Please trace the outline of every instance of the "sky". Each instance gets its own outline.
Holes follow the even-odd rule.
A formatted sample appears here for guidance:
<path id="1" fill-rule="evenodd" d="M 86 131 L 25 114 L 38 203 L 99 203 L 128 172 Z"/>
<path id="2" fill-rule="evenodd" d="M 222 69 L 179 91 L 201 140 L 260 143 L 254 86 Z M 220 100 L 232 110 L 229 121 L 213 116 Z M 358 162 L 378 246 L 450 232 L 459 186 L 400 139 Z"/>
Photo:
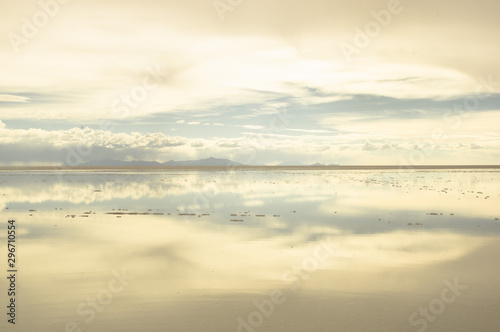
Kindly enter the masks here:
<path id="1" fill-rule="evenodd" d="M 0 1 L 0 166 L 75 164 L 88 161 L 108 159 L 157 161 L 202 159 L 210 157 L 225 158 L 250 165 L 309 164 L 375 165 L 500 164 L 500 37 L 500 0 L 415 0 L 365 1 L 313 0 L 304 1 L 224 0 L 145 1 L 47 0 L 14 2 Z"/>

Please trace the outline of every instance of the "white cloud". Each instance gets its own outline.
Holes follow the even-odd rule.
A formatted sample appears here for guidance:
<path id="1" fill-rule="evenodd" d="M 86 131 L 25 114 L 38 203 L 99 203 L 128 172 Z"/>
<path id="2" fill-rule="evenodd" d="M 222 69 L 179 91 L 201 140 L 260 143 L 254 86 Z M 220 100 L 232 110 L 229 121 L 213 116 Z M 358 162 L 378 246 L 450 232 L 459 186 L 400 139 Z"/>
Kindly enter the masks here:
<path id="1" fill-rule="evenodd" d="M 201 141 L 194 141 L 193 143 L 192 141 L 190 145 L 195 148 L 204 147 L 204 143 Z"/>
<path id="2" fill-rule="evenodd" d="M 74 128 L 69 130 L 48 131 L 39 129 L 24 130 L 3 128 L 0 132 L 0 164 L 8 165 L 19 164 L 66 164 L 104 159 L 166 161 L 171 159 L 178 160 L 199 159 L 211 157 L 227 158 L 247 164 L 279 164 L 287 160 L 298 160 L 305 164 L 320 162 L 326 164 L 399 164 L 402 157 L 408 159 L 414 151 L 425 151 L 425 164 L 449 164 L 450 160 L 469 165 L 471 160 L 481 160 L 485 163 L 494 163 L 500 156 L 499 142 L 500 137 L 492 135 L 488 140 L 476 136 L 468 138 L 464 136 L 438 145 L 428 144 L 424 141 L 418 141 L 413 144 L 409 141 L 383 138 L 368 140 L 367 136 L 358 135 L 334 136 L 307 134 L 297 136 L 281 134 L 261 134 L 253 132 L 242 133 L 243 137 L 205 139 L 166 135 L 162 133 L 115 133 L 99 130 Z M 459 143 L 466 143 L 469 148 L 467 155 L 456 149 Z M 473 149 L 480 145 L 482 149 Z"/>
<path id="3" fill-rule="evenodd" d="M 265 128 L 263 126 L 255 125 L 241 125 L 238 127 L 241 127 L 247 129 L 252 129 L 257 130 Z"/>
<path id="4" fill-rule="evenodd" d="M 116 3 L 91 0 L 73 6 L 64 6 L 54 20 L 15 54 L 7 38 L 0 39 L 1 120 L 14 119 L 59 120 L 83 125 L 121 117 L 113 112 L 113 103 L 124 95 L 137 94 L 128 107 L 128 117 L 137 123 L 154 114 L 190 115 L 175 123 L 195 125 L 210 123 L 220 127 L 221 136 L 235 135 L 241 147 L 259 146 L 262 161 L 296 160 L 293 154 L 301 153 L 305 161 L 334 162 L 339 158 L 348 163 L 378 162 L 392 153 L 391 144 L 398 144 L 402 150 L 428 141 L 434 129 L 443 129 L 448 138 L 439 144 L 441 150 L 462 142 L 472 155 L 457 159 L 463 161 L 480 155 L 475 146 L 481 146 L 483 151 L 496 151 L 500 145 L 498 134 L 499 111 L 475 112 L 457 122 L 437 120 L 425 109 L 419 119 L 408 120 L 374 111 L 370 119 L 361 114 L 336 115 L 337 109 L 320 118 L 313 115 L 316 104 L 350 101 L 352 95 L 380 95 L 397 99 L 418 98 L 448 99 L 475 93 L 479 77 L 491 76 L 496 83 L 500 78 L 500 70 L 497 64 L 500 44 L 496 42 L 500 24 L 496 16 L 498 3 L 486 0 L 458 4 L 453 0 L 434 2 L 407 2 L 403 12 L 348 64 L 339 48 L 340 43 L 353 41 L 356 26 L 364 27 L 369 12 L 383 9 L 387 4 L 376 0 L 364 1 L 360 11 L 358 2 L 345 2 L 340 11 L 338 2 L 318 0 L 291 3 L 284 0 L 249 3 L 228 14 L 238 18 L 221 23 L 211 5 L 204 0 L 181 2 L 153 0 L 147 7 L 141 2 L 132 0 L 116 9 Z M 25 154 L 42 145 L 48 149 L 62 149 L 69 144 L 94 144 L 103 149 L 133 149 L 116 155 L 125 158 L 137 157 L 164 158 L 161 145 L 173 148 L 172 157 L 204 157 L 219 153 L 238 156 L 238 152 L 227 147 L 218 151 L 220 139 L 201 138 L 203 145 L 182 137 L 174 138 L 157 133 L 145 134 L 108 133 L 96 131 L 9 131 L 1 121 L 0 129 L 11 134 L 0 136 L 0 143 Z M 232 119 L 259 118 L 293 105 L 303 112 L 306 127 L 297 126 L 261 139 L 233 133 L 237 131 L 224 117 L 226 112 L 233 112 L 243 105 L 252 105 L 248 112 L 232 115 Z M 22 19 L 38 7 L 18 2 L 5 8 L 0 33 L 20 32 Z M 160 67 L 164 79 L 142 97 L 141 93 L 148 66 Z M 377 148 L 368 153 L 359 150 L 367 141 Z M 341 155 L 333 155 L 325 146 L 342 147 Z M 263 128 L 252 122 L 240 128 L 256 130 Z M 500 92 L 500 83 L 487 87 L 489 92 Z M 176 151 L 176 143 L 183 143 L 186 151 Z M 495 157 L 481 154 L 482 161 Z M 447 13 L 436 19 L 435 14 L 443 11 Z M 302 133 L 301 137 L 283 134 Z"/>
<path id="5" fill-rule="evenodd" d="M 363 145 L 362 150 L 366 151 L 370 151 L 377 150 L 380 148 L 375 145 L 369 142 L 367 142 Z"/>
<path id="6" fill-rule="evenodd" d="M 188 140 L 182 137 L 170 136 L 160 133 L 149 133 L 145 134 L 135 133 L 116 133 L 100 130 L 74 128 L 69 130 L 48 131 L 39 129 L 32 129 L 26 130 L 5 128 L 0 131 L 0 144 L 2 151 L 0 163 L 9 164 L 21 162 L 27 163 L 36 162 L 44 164 L 49 163 L 60 163 L 67 162 L 69 158 L 83 162 L 95 159 L 114 159 L 127 160 L 132 158 L 141 159 L 154 159 L 188 144 Z"/>
<path id="7" fill-rule="evenodd" d="M 4 94 L 0 94 L 0 102 L 12 102 L 25 103 L 30 99 L 27 97 L 14 95 Z"/>

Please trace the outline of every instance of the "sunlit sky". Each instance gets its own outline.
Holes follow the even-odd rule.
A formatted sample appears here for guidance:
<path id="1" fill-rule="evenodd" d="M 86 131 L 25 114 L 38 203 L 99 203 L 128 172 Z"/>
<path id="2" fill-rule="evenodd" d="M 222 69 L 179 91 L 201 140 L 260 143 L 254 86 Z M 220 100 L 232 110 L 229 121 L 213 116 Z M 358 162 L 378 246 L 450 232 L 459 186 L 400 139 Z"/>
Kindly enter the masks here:
<path id="1" fill-rule="evenodd" d="M 500 19 L 500 0 L 462 1 L 452 0 L 330 1 L 196 0 L 174 1 L 61 1 L 50 0 L 13 2 L 1 1 L 0 12 L 0 165 L 57 165 L 65 163 L 71 157 L 82 162 L 105 159 L 158 161 L 199 159 L 210 157 L 226 158 L 246 164 L 318 163 L 351 165 L 448 164 L 500 164 Z"/>

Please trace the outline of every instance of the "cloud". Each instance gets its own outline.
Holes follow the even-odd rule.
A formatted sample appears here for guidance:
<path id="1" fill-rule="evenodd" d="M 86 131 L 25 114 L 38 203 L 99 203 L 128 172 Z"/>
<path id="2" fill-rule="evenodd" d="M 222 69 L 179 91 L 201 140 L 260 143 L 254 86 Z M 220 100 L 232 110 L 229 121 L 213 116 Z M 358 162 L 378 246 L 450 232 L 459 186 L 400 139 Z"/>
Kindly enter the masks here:
<path id="1" fill-rule="evenodd" d="M 404 5 L 404 10 L 359 56 L 356 63 L 348 66 L 338 46 L 355 38 L 355 26 L 363 27 L 371 10 L 383 10 L 387 4 L 379 1 L 364 1 L 359 11 L 360 2 L 345 4 L 315 0 L 306 4 L 290 3 L 281 0 L 268 4 L 259 3 L 247 4 L 229 15 L 237 19 L 220 22 L 211 4 L 200 0 L 190 0 L 188 5 L 154 1 L 145 6 L 140 1 L 129 1 L 117 11 L 113 6 L 87 1 L 77 6 L 66 6 L 50 24 L 50 33 L 39 33 L 36 38 L 36 45 L 30 41 L 22 50 L 22 61 L 13 51 L 6 37 L 0 43 L 1 72 L 0 85 L 8 91 L 30 91 L 43 97 L 29 103 L 15 112 L 8 108 L 0 116 L 9 118 L 22 117 L 34 107 L 42 108 L 44 113 L 57 113 L 61 117 L 73 120 L 85 117 L 99 119 L 108 112 L 115 99 L 141 86 L 148 66 L 161 67 L 164 79 L 154 90 L 148 91 L 147 98 L 130 112 L 134 118 L 160 112 L 181 113 L 187 109 L 202 113 L 208 109 L 254 102 L 266 103 L 271 96 L 291 96 L 298 105 L 313 105 L 337 101 L 359 93 L 391 96 L 396 98 L 411 97 L 447 98 L 474 92 L 480 76 L 500 77 L 495 55 L 499 50 L 494 33 L 500 25 L 491 13 L 498 9 L 496 4 L 487 1 L 457 5 L 449 0 L 437 4 L 412 2 Z M 31 8 L 18 4 L 9 9 L 9 19 L 0 25 L 0 32 L 14 32 Z M 91 14 L 97 10 L 108 18 L 105 22 Z M 449 35 L 464 38 L 471 47 L 463 49 L 464 39 L 448 38 Z M 447 15 L 436 20 L 435 14 L 445 9 Z M 115 60 L 125 52 L 131 56 L 125 60 Z M 420 25 L 423 16 L 429 18 L 425 27 Z M 477 56 L 477 50 L 489 50 Z M 493 86 L 499 92 L 500 86 Z"/>
<path id="2" fill-rule="evenodd" d="M 246 129 L 250 129 L 259 130 L 264 128 L 263 126 L 255 125 L 240 125 L 239 127 L 245 128 Z"/>
<path id="3" fill-rule="evenodd" d="M 484 0 L 469 2 L 446 0 L 436 2 L 402 1 L 403 10 L 376 36 L 370 38 L 369 47 L 361 47 L 349 64 L 339 46 L 343 43 L 354 43 L 358 27 L 362 31 L 373 18 L 369 13 L 386 9 L 387 1 L 373 0 L 344 2 L 317 0 L 293 2 L 282 0 L 267 2 L 248 2 L 227 13 L 224 21 L 220 20 L 211 2 L 205 0 L 167 1 L 153 0 L 146 5 L 138 0 L 126 1 L 117 11 L 115 3 L 90 0 L 61 7 L 57 16 L 16 53 L 8 38 L 0 38 L 0 119 L 24 128 L 37 127 L 41 130 L 9 130 L 0 122 L 0 144 L 10 152 L 1 161 L 21 160 L 29 162 L 28 151 L 38 161 L 64 159 L 64 147 L 93 146 L 93 155 L 109 153 L 118 158 L 169 158 L 206 157 L 217 153 L 246 158 L 236 147 L 229 147 L 223 140 L 233 139 L 243 149 L 257 149 L 257 162 L 278 162 L 303 158 L 303 162 L 391 163 L 411 147 L 440 146 L 432 161 L 465 163 L 476 155 L 486 162 L 495 157 L 500 145 L 496 125 L 499 121 L 500 68 L 497 64 L 500 45 L 497 41 L 499 2 Z M 0 34 L 21 33 L 23 19 L 41 9 L 35 4 L 19 2 L 4 9 Z M 251 136 L 240 129 L 257 130 L 269 128 L 265 120 L 282 109 L 292 110 L 298 120 L 280 132 Z M 124 126 L 123 133 L 53 129 L 96 125 L 110 119 Z M 479 106 L 466 114 L 454 112 L 455 102 L 461 107 L 479 90 L 489 98 L 477 98 Z M 183 137 L 168 136 L 154 131 L 181 132 L 182 124 L 200 125 Z M 450 152 L 461 142 L 471 150 L 466 158 Z M 476 146 L 492 152 L 481 156 Z M 434 130 L 444 134 L 439 138 L 434 137 Z M 153 77 L 150 68 L 159 68 Z M 342 153 L 333 156 L 332 150 Z M 319 153 L 326 146 L 333 147 Z"/>
<path id="4" fill-rule="evenodd" d="M 4 94 L 0 94 L 0 103 L 3 102 L 14 102 L 21 103 L 25 103 L 30 99 L 27 97 L 14 95 Z"/>
<path id="5" fill-rule="evenodd" d="M 113 158 L 124 160 L 135 158 L 141 159 L 145 158 L 155 160 L 158 156 L 178 147 L 182 147 L 187 144 L 187 139 L 182 137 L 170 136 L 160 133 L 148 133 L 144 134 L 136 133 L 116 133 L 100 130 L 73 128 L 68 130 L 50 131 L 35 129 L 24 130 L 3 128 L 0 132 L 0 145 L 2 152 L 0 162 L 5 164 L 20 163 L 61 163 L 70 160 L 81 162 L 92 160 L 108 159 Z"/>
<path id="6" fill-rule="evenodd" d="M 295 132 L 312 133 L 314 134 L 327 133 L 331 134 L 335 132 L 334 131 L 315 129 L 307 129 L 285 128 L 284 130 Z"/>
<path id="7" fill-rule="evenodd" d="M 236 148 L 241 147 L 240 144 L 236 143 L 219 143 L 218 145 L 219 147 L 228 148 Z"/>
<path id="8" fill-rule="evenodd" d="M 211 157 L 226 158 L 248 164 L 279 164 L 288 160 L 298 160 L 304 164 L 310 164 L 318 162 L 326 164 L 400 164 L 402 158 L 411 156 L 414 151 L 425 151 L 427 164 L 450 164 L 450 160 L 457 163 L 468 164 L 481 160 L 485 163 L 494 163 L 500 156 L 498 145 L 498 136 L 492 135 L 489 139 L 474 137 L 470 137 L 475 141 L 467 141 L 467 137 L 461 136 L 459 141 L 450 141 L 437 147 L 429 143 L 409 144 L 409 141 L 379 138 L 374 141 L 366 140 L 365 136 L 307 135 L 263 134 L 248 132 L 239 137 L 205 139 L 166 135 L 162 133 L 137 133 L 109 132 L 87 128 L 74 128 L 67 130 L 56 130 L 52 131 L 37 129 L 24 130 L 3 128 L 0 132 L 0 165 L 17 165 L 21 164 L 34 165 L 59 165 L 64 163 L 73 165 L 92 160 L 114 159 L 123 160 L 140 160 L 157 161 L 199 159 Z M 471 148 L 468 154 L 459 153 L 456 148 L 460 142 Z M 487 154 L 481 153 L 482 150 L 474 149 L 480 142 L 482 149 L 489 149 Z M 376 151 L 368 156 L 365 151 Z"/>
<path id="9" fill-rule="evenodd" d="M 198 142 L 193 142 L 189 145 L 192 147 L 198 148 L 200 147 L 204 147 L 204 143 L 200 141 L 196 141 Z"/>
<path id="10" fill-rule="evenodd" d="M 379 148 L 382 150 L 396 149 L 398 148 L 398 144 L 384 144 Z"/>
<path id="11" fill-rule="evenodd" d="M 375 145 L 369 142 L 367 142 L 363 145 L 362 150 L 365 151 L 371 151 L 378 150 L 378 147 Z"/>

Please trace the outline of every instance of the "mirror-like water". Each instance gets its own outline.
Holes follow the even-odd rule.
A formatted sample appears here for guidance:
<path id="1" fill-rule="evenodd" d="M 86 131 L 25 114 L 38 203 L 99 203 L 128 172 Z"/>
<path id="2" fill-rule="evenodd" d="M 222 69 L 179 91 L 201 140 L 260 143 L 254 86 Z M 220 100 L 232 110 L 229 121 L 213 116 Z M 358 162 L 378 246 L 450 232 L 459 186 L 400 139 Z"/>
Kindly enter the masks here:
<path id="1" fill-rule="evenodd" d="M 381 331 L 497 331 L 499 325 L 500 267 L 500 171 L 494 170 L 281 170 L 265 171 L 256 169 L 230 172 L 191 170 L 67 171 L 0 171 L 0 193 L 2 269 L 7 270 L 7 221 L 15 219 L 17 228 L 18 281 L 16 331 Z M 7 279 L 2 277 L 1 292 L 7 293 Z M 2 308 L 8 304 L 7 296 L 2 296 Z M 5 317 L 0 324 L 7 327 Z"/>

